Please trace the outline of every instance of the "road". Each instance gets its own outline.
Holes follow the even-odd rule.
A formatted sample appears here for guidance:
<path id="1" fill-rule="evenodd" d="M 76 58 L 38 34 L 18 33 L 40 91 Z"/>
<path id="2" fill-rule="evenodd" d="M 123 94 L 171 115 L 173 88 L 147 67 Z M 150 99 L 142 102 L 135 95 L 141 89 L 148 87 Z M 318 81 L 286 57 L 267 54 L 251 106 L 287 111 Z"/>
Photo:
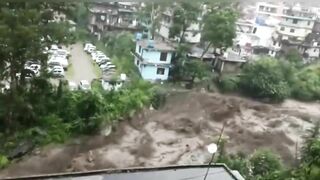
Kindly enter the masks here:
<path id="1" fill-rule="evenodd" d="M 81 80 L 88 80 L 90 83 L 93 79 L 97 78 L 97 73 L 93 64 L 90 56 L 83 51 L 83 47 L 81 43 L 78 43 L 73 45 L 68 48 L 71 54 L 71 56 L 69 60 L 69 62 L 71 65 L 66 73 L 66 76 L 69 81 L 72 81 L 78 84 Z"/>

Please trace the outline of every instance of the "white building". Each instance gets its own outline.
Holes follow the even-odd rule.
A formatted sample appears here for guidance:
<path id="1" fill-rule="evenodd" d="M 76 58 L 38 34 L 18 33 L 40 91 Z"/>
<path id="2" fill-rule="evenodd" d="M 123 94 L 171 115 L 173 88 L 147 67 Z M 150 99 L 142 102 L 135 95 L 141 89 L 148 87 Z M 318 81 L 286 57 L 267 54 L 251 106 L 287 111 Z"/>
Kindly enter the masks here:
<path id="1" fill-rule="evenodd" d="M 166 39 L 170 39 L 169 35 L 170 31 L 171 26 L 172 28 L 173 22 L 173 14 L 172 10 L 169 9 L 162 13 L 162 18 L 160 24 L 160 26 L 157 32 L 162 38 Z M 194 23 L 190 24 L 185 33 L 184 36 L 185 41 L 193 44 L 200 43 L 201 39 L 201 34 L 200 23 Z M 176 37 L 172 39 L 175 40 L 179 40 L 179 37 Z"/>
<path id="2" fill-rule="evenodd" d="M 135 57 L 135 64 L 138 68 L 143 79 L 151 81 L 162 80 L 167 80 L 169 75 L 169 71 L 171 66 L 171 62 L 175 49 L 166 43 L 161 41 L 155 40 L 139 40 L 136 44 L 136 48 L 134 53 L 133 54 Z"/>

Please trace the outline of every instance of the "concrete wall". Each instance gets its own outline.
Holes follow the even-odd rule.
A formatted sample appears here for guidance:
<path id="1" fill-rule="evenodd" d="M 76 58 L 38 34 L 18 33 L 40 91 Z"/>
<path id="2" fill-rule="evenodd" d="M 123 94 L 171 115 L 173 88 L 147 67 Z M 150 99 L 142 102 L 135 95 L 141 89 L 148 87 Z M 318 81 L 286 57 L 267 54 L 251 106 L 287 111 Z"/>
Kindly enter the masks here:
<path id="1" fill-rule="evenodd" d="M 147 51 L 144 49 L 143 49 L 141 55 L 144 60 L 150 63 L 165 64 L 170 64 L 171 62 L 172 57 L 172 53 L 171 52 L 167 52 L 167 57 L 166 61 L 160 61 L 160 58 L 161 52 L 157 51 Z"/>
<path id="2" fill-rule="evenodd" d="M 301 39 L 299 40 L 303 40 L 310 32 L 311 34 L 311 29 L 298 28 L 292 27 L 278 26 L 280 27 L 277 27 L 278 32 L 285 36 L 291 36 L 296 37 Z M 294 29 L 294 32 L 290 32 L 291 29 Z M 281 30 L 281 27 L 285 28 Z"/>
<path id="3" fill-rule="evenodd" d="M 319 58 L 320 54 L 320 49 L 318 48 L 310 48 L 306 50 L 305 53 L 307 53 L 309 56 L 309 58 Z"/>
<path id="4" fill-rule="evenodd" d="M 165 70 L 163 75 L 161 75 L 157 74 L 157 68 L 159 68 L 153 65 L 152 66 L 148 65 L 142 65 L 141 68 L 140 72 L 143 79 L 151 81 L 160 80 L 167 80 L 168 78 L 169 72 L 169 68 L 164 68 Z"/>

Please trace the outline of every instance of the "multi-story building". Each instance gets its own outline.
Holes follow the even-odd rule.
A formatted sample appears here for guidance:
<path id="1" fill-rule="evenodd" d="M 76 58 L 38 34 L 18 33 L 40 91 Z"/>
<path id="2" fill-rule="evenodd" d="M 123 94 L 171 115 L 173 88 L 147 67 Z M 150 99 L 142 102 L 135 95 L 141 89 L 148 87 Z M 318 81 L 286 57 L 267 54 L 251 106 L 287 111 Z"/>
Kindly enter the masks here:
<path id="1" fill-rule="evenodd" d="M 301 43 L 302 43 L 309 33 L 311 33 L 315 23 L 317 17 L 315 13 L 308 9 L 302 8 L 299 4 L 289 8 L 286 8 L 283 10 L 282 19 L 281 21 L 276 28 L 276 31 L 273 36 L 274 44 L 279 44 L 281 48 L 282 51 L 285 52 L 289 49 L 294 48 L 298 48 Z"/>
<path id="2" fill-rule="evenodd" d="M 98 2 L 94 2 L 96 3 L 92 3 L 90 8 L 89 9 L 90 14 L 89 17 L 89 23 L 88 28 L 90 32 L 96 35 L 100 38 L 101 34 L 106 31 L 114 29 L 124 29 L 131 30 L 129 29 L 135 30 L 137 27 L 137 22 L 136 18 L 134 14 L 135 10 L 135 4 L 129 3 L 120 2 L 118 3 L 111 3 L 103 2 L 105 3 Z"/>
<path id="3" fill-rule="evenodd" d="M 160 24 L 160 26 L 157 32 L 162 38 L 166 39 L 170 39 L 170 28 L 172 27 L 173 23 L 173 12 L 170 8 L 162 13 L 162 18 Z M 184 38 L 186 42 L 193 43 L 193 44 L 200 43 L 201 39 L 201 34 L 200 23 L 191 23 L 184 34 Z M 174 37 L 176 38 L 171 38 L 174 40 L 179 40 L 179 37 Z"/>
<path id="4" fill-rule="evenodd" d="M 306 62 L 318 59 L 320 58 L 320 22 L 318 21 L 316 21 L 313 28 L 312 33 L 308 34 L 299 49 L 300 51 L 303 55 L 304 59 Z"/>
<path id="5" fill-rule="evenodd" d="M 163 80 L 167 80 L 169 75 L 169 71 L 171 66 L 171 61 L 175 50 L 173 47 L 166 43 L 162 41 L 156 40 L 151 40 L 141 39 L 143 40 L 138 40 L 137 39 L 135 52 L 133 52 L 135 64 L 138 68 L 143 79 L 151 81 Z"/>

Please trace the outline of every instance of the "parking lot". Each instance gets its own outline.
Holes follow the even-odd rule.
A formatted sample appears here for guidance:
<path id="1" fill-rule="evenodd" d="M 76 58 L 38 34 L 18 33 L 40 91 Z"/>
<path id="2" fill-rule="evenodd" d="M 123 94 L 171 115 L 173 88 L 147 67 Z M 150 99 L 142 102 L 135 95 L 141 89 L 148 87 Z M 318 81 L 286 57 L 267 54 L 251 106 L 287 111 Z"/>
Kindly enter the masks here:
<path id="1" fill-rule="evenodd" d="M 81 80 L 88 80 L 90 83 L 93 79 L 98 78 L 98 75 L 97 70 L 95 70 L 94 64 L 92 61 L 90 56 L 84 52 L 83 48 L 83 44 L 78 43 L 69 47 L 68 49 L 70 52 L 71 56 L 69 60 L 70 65 L 66 73 L 66 77 L 68 81 L 72 81 L 78 84 Z"/>

